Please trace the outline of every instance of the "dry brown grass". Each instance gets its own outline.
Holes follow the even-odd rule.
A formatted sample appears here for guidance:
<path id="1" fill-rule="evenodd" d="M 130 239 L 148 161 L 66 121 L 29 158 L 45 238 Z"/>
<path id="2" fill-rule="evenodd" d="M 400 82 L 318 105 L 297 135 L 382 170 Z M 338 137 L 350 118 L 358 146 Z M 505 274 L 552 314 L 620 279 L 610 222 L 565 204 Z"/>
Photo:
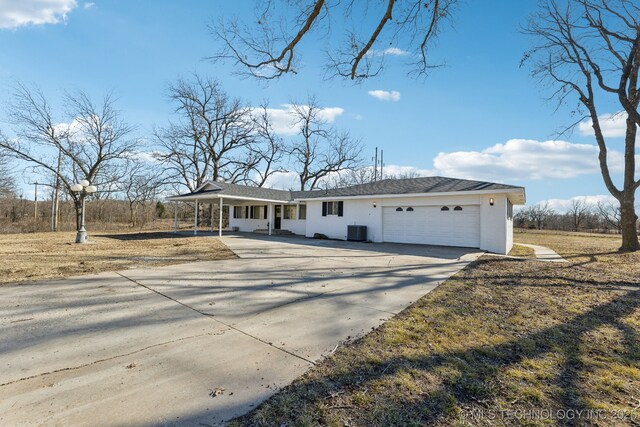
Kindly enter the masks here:
<path id="1" fill-rule="evenodd" d="M 528 233 L 518 233 L 515 241 L 549 246 L 570 261 L 565 264 L 484 256 L 373 332 L 342 348 L 248 415 L 236 421 L 235 425 L 381 426 L 392 425 L 481 426 L 582 425 L 615 426 L 640 425 L 640 254 L 617 254 L 620 238 Z M 558 410 L 571 410 L 569 419 Z"/>
<path id="2" fill-rule="evenodd" d="M 90 235 L 90 243 L 80 245 L 75 243 L 75 232 L 11 234 L 0 235 L 0 284 L 55 278 L 131 268 L 156 266 L 204 260 L 227 259 L 236 255 L 217 239 L 209 237 L 188 237 L 162 232 L 97 232 Z"/>
<path id="3" fill-rule="evenodd" d="M 525 246 L 514 244 L 512 249 L 511 250 L 508 255 L 511 256 L 521 257 L 528 258 L 535 258 L 535 252 L 532 248 Z"/>

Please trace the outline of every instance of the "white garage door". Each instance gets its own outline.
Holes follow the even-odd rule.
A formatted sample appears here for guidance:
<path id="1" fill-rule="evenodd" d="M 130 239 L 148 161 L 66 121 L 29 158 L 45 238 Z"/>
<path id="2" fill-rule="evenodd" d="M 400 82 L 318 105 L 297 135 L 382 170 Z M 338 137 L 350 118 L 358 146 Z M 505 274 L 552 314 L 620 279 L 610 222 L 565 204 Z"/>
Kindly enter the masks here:
<path id="1" fill-rule="evenodd" d="M 478 205 L 463 205 L 461 206 L 447 206 L 448 210 L 442 210 L 440 206 L 434 207 L 412 207 L 406 206 L 384 207 L 383 214 L 383 241 L 388 242 L 425 244 L 468 247 L 480 247 L 480 218 Z"/>

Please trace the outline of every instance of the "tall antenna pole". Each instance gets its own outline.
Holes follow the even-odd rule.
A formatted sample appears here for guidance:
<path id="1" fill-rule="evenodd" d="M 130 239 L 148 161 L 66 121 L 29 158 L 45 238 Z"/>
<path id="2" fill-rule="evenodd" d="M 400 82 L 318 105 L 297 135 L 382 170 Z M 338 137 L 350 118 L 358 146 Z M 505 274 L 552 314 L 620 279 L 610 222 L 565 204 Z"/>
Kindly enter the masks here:
<path id="1" fill-rule="evenodd" d="M 381 150 L 380 171 L 380 175 L 381 179 L 384 179 L 383 171 L 384 163 L 383 150 Z"/>
<path id="2" fill-rule="evenodd" d="M 375 152 L 374 169 L 374 181 L 377 181 L 377 174 L 378 156 L 378 147 L 375 147 Z"/>

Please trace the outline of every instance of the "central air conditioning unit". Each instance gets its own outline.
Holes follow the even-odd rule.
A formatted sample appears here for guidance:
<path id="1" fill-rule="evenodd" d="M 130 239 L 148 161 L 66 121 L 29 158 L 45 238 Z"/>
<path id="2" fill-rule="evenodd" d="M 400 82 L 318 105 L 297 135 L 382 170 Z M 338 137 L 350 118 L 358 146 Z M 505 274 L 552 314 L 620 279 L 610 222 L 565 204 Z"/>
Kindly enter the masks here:
<path id="1" fill-rule="evenodd" d="M 347 240 L 352 241 L 367 241 L 367 226 L 357 225 L 348 225 Z"/>

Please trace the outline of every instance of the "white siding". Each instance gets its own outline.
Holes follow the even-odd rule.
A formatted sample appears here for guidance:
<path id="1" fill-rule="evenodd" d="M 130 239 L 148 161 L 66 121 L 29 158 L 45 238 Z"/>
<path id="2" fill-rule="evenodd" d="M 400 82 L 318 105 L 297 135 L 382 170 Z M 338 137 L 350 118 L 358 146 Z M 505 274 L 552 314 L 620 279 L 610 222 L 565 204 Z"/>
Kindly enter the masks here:
<path id="1" fill-rule="evenodd" d="M 429 244 L 470 246 L 497 253 L 506 254 L 512 247 L 512 221 L 507 220 L 506 194 L 488 195 L 438 196 L 404 197 L 361 199 L 344 199 L 344 216 L 322 216 L 322 201 L 307 201 L 306 237 L 311 237 L 316 233 L 322 233 L 330 238 L 347 239 L 347 226 L 351 224 L 368 226 L 367 234 L 368 240 L 375 242 L 384 242 L 384 237 L 394 233 L 393 229 L 406 228 L 407 224 L 403 224 L 390 220 L 384 221 L 383 211 L 387 208 L 396 206 L 419 208 L 425 210 L 429 207 L 438 209 L 443 206 L 447 206 L 451 209 L 458 205 L 464 207 L 462 212 L 447 212 L 464 215 L 450 219 L 436 220 L 438 231 Z M 422 236 L 407 236 L 401 241 L 420 243 L 426 237 Z M 416 218 L 408 226 L 413 230 L 420 229 L 420 216 Z M 489 200 L 493 196 L 495 205 L 490 206 Z M 422 229 L 433 231 L 433 227 L 423 227 Z M 397 231 L 397 233 L 406 233 L 405 231 Z M 392 226 L 392 230 L 384 230 Z"/>
<path id="2" fill-rule="evenodd" d="M 501 254 L 505 254 L 509 252 L 512 246 L 512 241 L 509 240 L 509 232 L 512 236 L 512 221 L 507 221 L 507 197 L 502 193 L 497 195 L 487 195 L 482 197 L 482 201 L 480 206 L 481 220 L 481 249 Z M 494 198 L 494 206 L 490 205 L 490 198 Z"/>
<path id="3" fill-rule="evenodd" d="M 246 232 L 252 232 L 258 229 L 267 230 L 269 219 L 258 218 L 251 219 L 233 218 L 234 206 L 230 206 L 231 217 L 229 221 L 230 227 L 238 227 L 239 231 Z M 281 230 L 288 230 L 297 235 L 305 235 L 306 225 L 305 227 L 306 220 L 281 219 Z M 236 205 L 240 209 L 244 209 L 245 206 L 265 206 L 262 204 L 248 203 L 244 205 Z M 262 217 L 263 215 L 262 209 L 255 212 Z M 275 215 L 275 203 L 272 207 L 272 216 Z M 272 228 L 274 223 L 272 220 Z"/>
<path id="4" fill-rule="evenodd" d="M 240 231 L 247 232 L 251 232 L 257 229 L 267 229 L 267 225 L 268 219 L 240 219 L 230 218 L 229 222 L 231 230 L 234 227 L 238 227 Z"/>
<path id="5" fill-rule="evenodd" d="M 381 228 L 381 207 L 379 203 L 375 209 L 373 206 L 374 199 L 361 199 L 355 200 L 344 200 L 343 212 L 344 216 L 340 217 L 336 215 L 332 215 L 322 216 L 322 201 L 307 201 L 306 237 L 312 237 L 316 233 L 320 233 L 325 235 L 330 238 L 347 240 L 347 225 L 363 225 L 367 226 L 367 239 L 371 241 L 378 242 L 382 241 Z"/>
<path id="6" fill-rule="evenodd" d="M 246 232 L 251 232 L 257 229 L 267 229 L 268 225 L 268 219 L 258 218 L 252 218 L 254 219 L 246 218 L 233 218 L 234 212 L 234 206 L 229 206 L 229 210 L 230 214 L 229 223 L 230 228 L 233 229 L 233 227 L 238 227 L 239 231 Z M 247 203 L 244 205 L 235 205 L 240 209 L 244 209 L 245 206 L 264 206 L 264 204 L 256 203 Z M 264 216 L 262 209 L 261 209 L 256 212 L 260 217 Z"/>
<path id="7" fill-rule="evenodd" d="M 281 224 L 281 230 L 288 230 L 297 235 L 305 235 L 306 227 L 306 221 L 302 220 L 282 219 Z"/>

